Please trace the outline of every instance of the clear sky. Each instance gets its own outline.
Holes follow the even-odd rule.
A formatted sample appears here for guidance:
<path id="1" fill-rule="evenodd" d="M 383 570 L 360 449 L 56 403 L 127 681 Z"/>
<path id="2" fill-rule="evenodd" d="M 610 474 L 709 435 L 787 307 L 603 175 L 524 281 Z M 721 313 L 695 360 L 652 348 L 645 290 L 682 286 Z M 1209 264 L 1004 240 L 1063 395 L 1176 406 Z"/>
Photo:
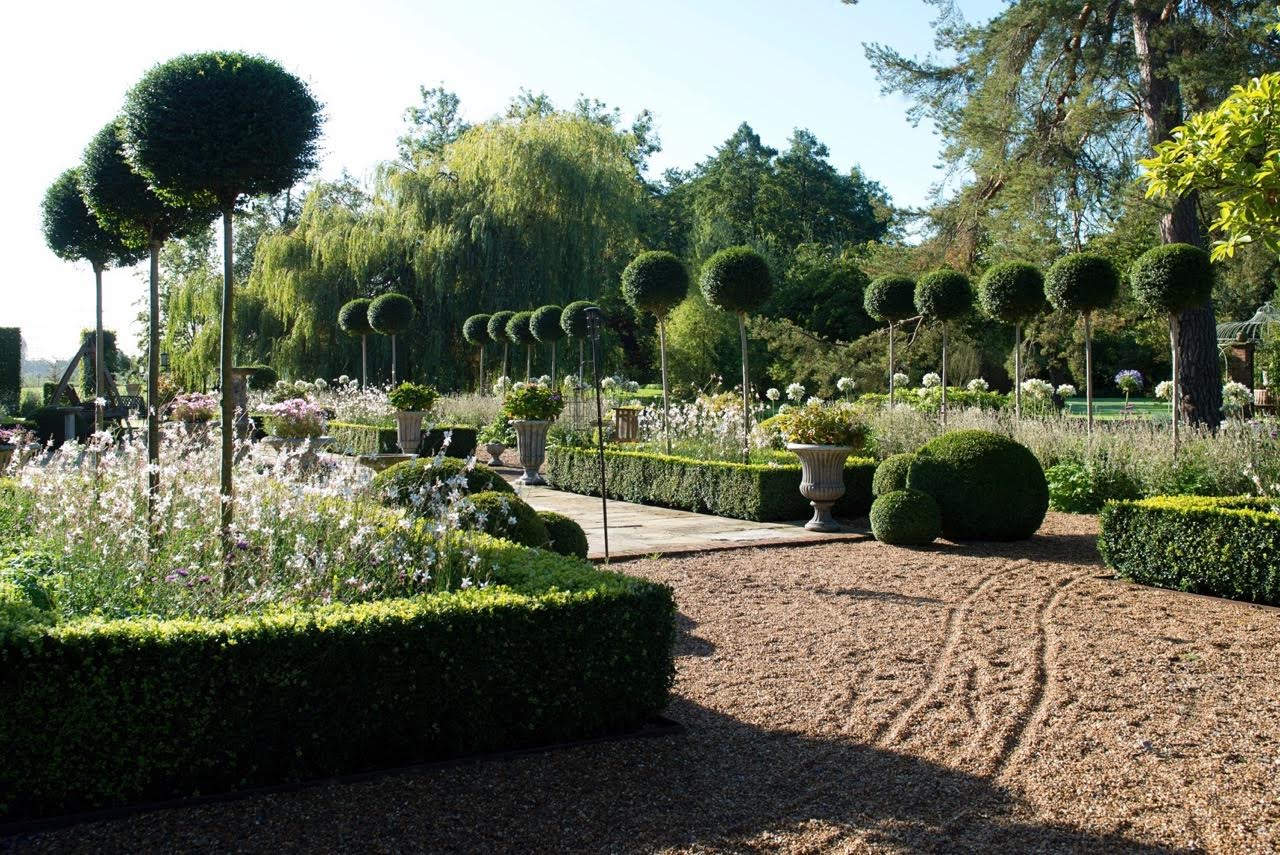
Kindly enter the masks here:
<path id="1" fill-rule="evenodd" d="M 378 161 L 393 157 L 405 108 L 418 100 L 418 86 L 441 84 L 459 94 L 466 119 L 477 122 L 501 111 L 520 87 L 546 92 L 558 105 L 568 107 L 580 93 L 620 107 L 627 116 L 647 107 L 655 113 L 664 151 L 652 159 L 653 170 L 694 165 L 747 120 L 770 146 L 782 147 L 794 127 L 807 127 L 831 148 L 832 161 L 841 171 L 859 163 L 869 178 L 880 181 L 899 204 L 920 204 L 936 179 L 937 138 L 927 126 L 910 127 L 899 98 L 882 98 L 862 50 L 862 42 L 885 42 L 911 54 L 931 51 L 930 8 L 918 0 L 865 0 L 853 7 L 834 0 L 652 0 L 641 3 L 506 0 L 309 2 L 224 0 L 218 3 L 49 0 L 9 5 L 0 50 L 4 124 L 0 150 L 10 174 L 0 202 L 6 297 L 0 304 L 0 326 L 21 326 L 30 358 L 68 358 L 80 329 L 93 326 L 93 276 L 88 267 L 59 261 L 43 244 L 39 208 L 44 189 L 63 170 L 76 164 L 89 137 L 117 113 L 127 90 L 147 68 L 176 54 L 211 49 L 235 49 L 267 54 L 310 83 L 326 109 L 321 176 L 333 176 L 343 169 L 366 177 Z M 146 291 L 142 268 L 105 274 L 105 326 L 119 330 L 122 347 L 132 352 L 138 334 L 133 322 Z M 959 0 L 966 15 L 977 21 L 998 12 L 1002 0 Z"/>

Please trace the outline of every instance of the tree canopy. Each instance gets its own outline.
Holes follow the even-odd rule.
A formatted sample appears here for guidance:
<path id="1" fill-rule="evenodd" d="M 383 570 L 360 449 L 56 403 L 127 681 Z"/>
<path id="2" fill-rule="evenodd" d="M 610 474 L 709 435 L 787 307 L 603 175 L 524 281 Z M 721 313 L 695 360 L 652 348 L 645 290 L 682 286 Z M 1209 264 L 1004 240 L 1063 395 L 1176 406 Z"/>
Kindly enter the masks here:
<path id="1" fill-rule="evenodd" d="M 79 168 L 63 171 L 47 189 L 42 201 L 42 227 L 46 243 L 58 258 L 71 261 L 87 261 L 97 270 L 136 263 L 144 255 L 139 247 L 130 245 L 119 233 L 104 227 L 88 206 L 82 193 L 83 177 Z"/>

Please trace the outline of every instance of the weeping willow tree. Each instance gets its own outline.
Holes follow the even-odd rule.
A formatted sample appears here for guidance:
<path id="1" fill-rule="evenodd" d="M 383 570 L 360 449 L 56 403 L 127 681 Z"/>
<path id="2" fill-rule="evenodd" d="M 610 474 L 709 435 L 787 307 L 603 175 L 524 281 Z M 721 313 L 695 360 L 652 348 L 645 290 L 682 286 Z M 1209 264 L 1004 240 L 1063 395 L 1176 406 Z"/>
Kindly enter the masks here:
<path id="1" fill-rule="evenodd" d="M 345 301 L 396 289 L 424 308 L 407 334 L 415 340 L 400 373 L 448 386 L 464 386 L 471 372 L 470 347 L 457 332 L 468 316 L 516 305 L 563 304 L 582 298 L 597 298 L 605 287 L 615 288 L 619 273 L 637 250 L 646 197 L 629 156 L 634 145 L 629 135 L 572 113 L 549 113 L 476 125 L 433 155 L 383 168 L 371 197 L 357 197 L 319 185 L 307 201 L 297 229 L 263 240 L 249 290 L 260 294 L 285 331 L 265 359 L 285 376 L 333 376 L 358 364 L 358 344 L 340 333 L 334 319 Z"/>

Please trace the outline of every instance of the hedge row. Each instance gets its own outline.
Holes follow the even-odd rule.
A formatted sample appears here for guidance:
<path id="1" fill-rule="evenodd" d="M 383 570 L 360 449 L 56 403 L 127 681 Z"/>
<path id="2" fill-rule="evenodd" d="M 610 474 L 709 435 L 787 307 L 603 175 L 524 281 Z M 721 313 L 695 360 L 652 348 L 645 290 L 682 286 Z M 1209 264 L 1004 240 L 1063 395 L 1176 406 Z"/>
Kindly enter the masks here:
<path id="1" fill-rule="evenodd" d="M 606 479 L 609 498 L 758 521 L 794 520 L 811 517 L 812 509 L 799 492 L 801 468 L 799 462 L 777 465 L 713 462 L 648 453 L 606 450 Z M 545 477 L 556 488 L 576 493 L 599 495 L 599 468 L 596 450 L 565 447 L 554 447 L 547 450 Z M 871 485 L 876 463 L 871 459 L 850 458 L 844 471 L 846 494 L 832 509 L 837 516 L 854 517 L 868 513 L 871 502 Z"/>
<path id="2" fill-rule="evenodd" d="M 0 327 L 0 411 L 10 414 L 19 413 L 22 382 L 21 369 L 22 355 L 20 327 Z"/>
<path id="3" fill-rule="evenodd" d="M 633 728 L 663 709 L 673 677 L 674 601 L 669 587 L 595 569 L 583 561 L 479 536 L 486 561 L 497 565 L 490 588 L 220 620 L 82 620 L 55 626 L 0 622 L 0 817 L 12 820 L 294 780 L 580 738 Z"/>
<path id="4" fill-rule="evenodd" d="M 1222 498 L 1179 496 L 1110 503 L 1102 509 L 1099 548 L 1107 565 L 1123 577 L 1138 583 L 1280 606 L 1280 514 L 1274 513 L 1270 500 L 1253 497 Z"/>
<path id="5" fill-rule="evenodd" d="M 399 452 L 396 428 L 371 425 L 330 421 L 327 428 L 328 435 L 334 437 L 333 452 L 358 455 Z M 474 454 L 477 446 L 477 429 L 471 426 L 453 425 L 444 425 L 424 432 L 421 454 L 434 454 L 442 447 L 445 431 L 452 431 L 447 457 L 465 458 Z"/>

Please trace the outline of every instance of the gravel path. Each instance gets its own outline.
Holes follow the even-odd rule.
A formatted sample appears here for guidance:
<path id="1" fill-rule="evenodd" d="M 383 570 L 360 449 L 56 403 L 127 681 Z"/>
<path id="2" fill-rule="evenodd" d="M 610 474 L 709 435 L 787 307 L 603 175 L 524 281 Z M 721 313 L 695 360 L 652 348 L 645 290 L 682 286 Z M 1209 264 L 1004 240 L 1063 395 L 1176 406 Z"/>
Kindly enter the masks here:
<path id="1" fill-rule="evenodd" d="M 1280 611 L 1147 589 L 1109 581 L 1094 552 L 1095 520 L 1052 514 L 1039 536 L 1025 543 L 948 545 L 910 551 L 870 542 L 728 552 L 626 564 L 625 570 L 673 584 L 681 610 L 678 679 L 669 715 L 688 727 L 682 736 L 607 744 L 189 809 L 170 810 L 0 843 L 0 849 L 45 851 L 472 852 L 787 851 L 1275 852 L 1280 846 Z"/>

